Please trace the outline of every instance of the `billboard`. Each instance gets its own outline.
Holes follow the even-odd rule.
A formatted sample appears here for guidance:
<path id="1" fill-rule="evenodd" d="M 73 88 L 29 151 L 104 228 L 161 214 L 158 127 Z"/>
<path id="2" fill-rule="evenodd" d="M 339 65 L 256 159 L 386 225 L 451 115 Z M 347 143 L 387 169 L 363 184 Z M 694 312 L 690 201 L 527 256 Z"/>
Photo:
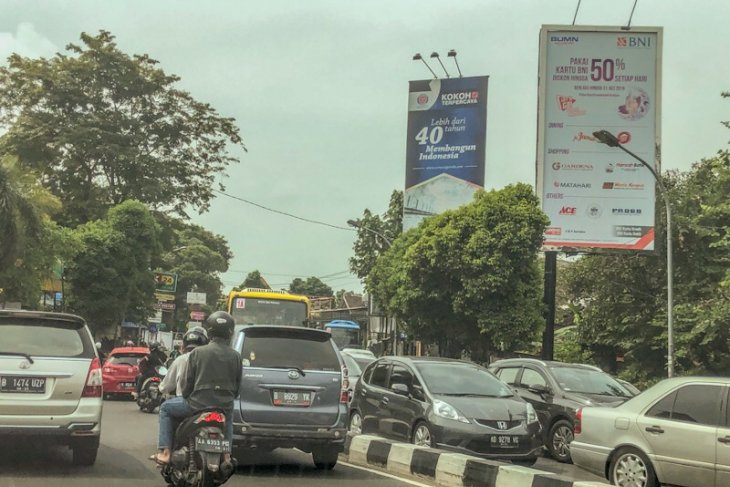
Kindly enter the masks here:
<path id="1" fill-rule="evenodd" d="M 539 98 L 536 189 L 544 210 L 551 222 L 545 233 L 544 250 L 616 249 L 649 251 L 654 249 L 655 203 L 655 181 L 650 171 L 619 148 L 601 144 L 592 133 L 604 129 L 615 135 L 621 144 L 659 170 L 660 144 L 660 107 L 662 27 L 624 29 L 608 27 L 571 26 L 543 26 L 540 35 Z"/>
<path id="2" fill-rule="evenodd" d="M 154 274 L 156 286 L 155 288 L 157 291 L 168 292 L 175 292 L 177 283 L 177 274 L 172 273 L 160 272 L 155 272 Z"/>
<path id="3" fill-rule="evenodd" d="M 423 218 L 470 202 L 475 191 L 484 186 L 484 169 L 486 134 L 487 76 L 422 80 L 409 82 L 409 94 L 403 227 L 404 231 L 417 226 Z"/>

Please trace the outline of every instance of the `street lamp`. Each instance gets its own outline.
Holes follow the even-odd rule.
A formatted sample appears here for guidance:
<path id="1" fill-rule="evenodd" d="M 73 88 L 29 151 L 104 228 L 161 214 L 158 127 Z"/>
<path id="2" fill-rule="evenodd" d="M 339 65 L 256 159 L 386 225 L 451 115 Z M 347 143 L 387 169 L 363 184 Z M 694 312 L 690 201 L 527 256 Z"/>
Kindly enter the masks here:
<path id="1" fill-rule="evenodd" d="M 617 137 L 606 130 L 601 130 L 592 133 L 598 141 L 611 147 L 618 147 L 638 161 L 650 171 L 656 181 L 665 204 L 666 210 L 667 226 L 666 230 L 667 234 L 667 309 L 668 331 L 668 350 L 667 354 L 668 376 L 670 378 L 674 376 L 674 347 L 673 324 L 673 274 L 672 245 L 671 206 L 667 192 L 660 177 L 654 168 L 641 158 L 621 145 Z"/>
<path id="2" fill-rule="evenodd" d="M 387 243 L 388 247 L 392 246 L 392 241 L 383 234 L 369 227 L 363 225 L 358 221 L 352 220 L 348 220 L 347 223 L 349 226 L 367 231 L 372 233 L 380 237 Z"/>

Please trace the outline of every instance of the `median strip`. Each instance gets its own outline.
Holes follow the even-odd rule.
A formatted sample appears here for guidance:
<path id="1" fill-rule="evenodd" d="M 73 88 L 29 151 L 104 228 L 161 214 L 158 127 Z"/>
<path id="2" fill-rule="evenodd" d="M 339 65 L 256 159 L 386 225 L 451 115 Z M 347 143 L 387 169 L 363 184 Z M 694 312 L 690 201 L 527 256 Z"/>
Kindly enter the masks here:
<path id="1" fill-rule="evenodd" d="M 531 468 L 482 459 L 473 456 L 450 452 L 397 442 L 370 435 L 348 436 L 344 450 L 349 462 L 355 465 L 380 467 L 394 474 L 428 480 L 441 487 L 611 487 L 607 484 L 600 482 L 576 481 L 551 473 Z"/>

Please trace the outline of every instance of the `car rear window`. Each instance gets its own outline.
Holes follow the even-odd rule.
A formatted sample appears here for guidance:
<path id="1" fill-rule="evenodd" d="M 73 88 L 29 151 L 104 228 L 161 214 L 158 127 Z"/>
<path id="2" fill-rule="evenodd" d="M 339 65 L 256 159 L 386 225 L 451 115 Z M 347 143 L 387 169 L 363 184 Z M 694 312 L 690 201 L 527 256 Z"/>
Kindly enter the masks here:
<path id="1" fill-rule="evenodd" d="M 323 341 L 308 339 L 300 337 L 295 338 L 282 336 L 257 336 L 244 338 L 242 357 L 244 365 L 252 367 L 270 368 L 283 367 L 297 367 L 303 370 L 328 371 L 340 371 L 340 364 L 334 347 L 329 340 Z"/>
<path id="2" fill-rule="evenodd" d="M 109 357 L 108 364 L 124 365 L 138 365 L 139 361 L 144 357 L 144 354 L 121 353 L 119 354 L 115 354 Z"/>
<path id="3" fill-rule="evenodd" d="M 11 352 L 24 353 L 32 356 L 79 358 L 77 357 L 90 358 L 95 356 L 93 346 L 86 330 L 82 323 L 66 321 L 55 321 L 47 319 L 19 319 L 9 318 L 0 321 L 0 352 Z"/>

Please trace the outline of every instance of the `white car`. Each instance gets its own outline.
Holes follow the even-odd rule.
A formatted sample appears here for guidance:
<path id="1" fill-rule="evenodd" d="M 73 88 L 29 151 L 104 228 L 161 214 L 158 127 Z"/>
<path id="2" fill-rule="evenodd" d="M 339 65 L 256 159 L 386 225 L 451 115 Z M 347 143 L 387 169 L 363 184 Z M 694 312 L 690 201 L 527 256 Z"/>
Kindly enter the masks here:
<path id="1" fill-rule="evenodd" d="M 613 484 L 623 487 L 655 487 L 664 483 L 685 487 L 730 487 L 730 408 L 728 404 L 730 385 L 730 378 L 683 377 L 664 380 L 617 407 L 587 407 L 578 411 L 575 426 L 575 437 L 570 447 L 574 464 L 609 479 Z"/>

